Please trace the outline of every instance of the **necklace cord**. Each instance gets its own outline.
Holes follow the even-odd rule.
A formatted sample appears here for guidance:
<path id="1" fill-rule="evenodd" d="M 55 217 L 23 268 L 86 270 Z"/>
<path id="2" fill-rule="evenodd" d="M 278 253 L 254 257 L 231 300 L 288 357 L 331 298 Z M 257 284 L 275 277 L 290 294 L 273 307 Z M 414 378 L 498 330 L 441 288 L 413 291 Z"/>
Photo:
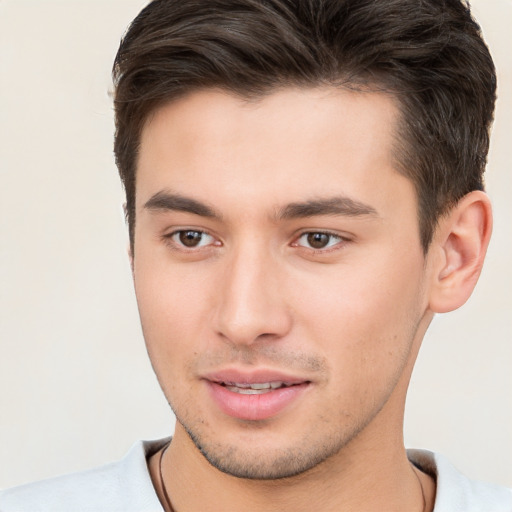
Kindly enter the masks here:
<path id="1" fill-rule="evenodd" d="M 165 503 L 170 512 L 175 512 L 168 494 L 164 481 L 162 471 L 162 460 L 165 453 L 170 445 L 171 440 L 165 447 L 161 453 L 159 460 L 159 474 L 160 482 L 162 489 L 165 501 Z"/>
<path id="2" fill-rule="evenodd" d="M 427 512 L 426 510 L 427 506 L 425 494 L 423 485 L 419 476 L 417 468 L 411 463 L 412 468 L 420 487 L 422 498 L 423 503 L 422 512 Z"/>

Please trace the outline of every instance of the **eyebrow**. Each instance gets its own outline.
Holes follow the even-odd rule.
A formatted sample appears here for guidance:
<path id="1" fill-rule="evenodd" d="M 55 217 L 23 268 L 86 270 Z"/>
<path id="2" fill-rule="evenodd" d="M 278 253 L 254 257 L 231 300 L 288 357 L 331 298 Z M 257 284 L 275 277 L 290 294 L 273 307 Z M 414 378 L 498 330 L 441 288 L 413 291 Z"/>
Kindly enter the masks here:
<path id="1" fill-rule="evenodd" d="M 155 194 L 144 204 L 144 208 L 153 211 L 178 211 L 195 214 L 199 216 L 218 219 L 222 216 L 211 207 L 194 199 L 165 191 L 160 191 Z"/>
<path id="2" fill-rule="evenodd" d="M 304 202 L 291 203 L 279 211 L 278 218 L 283 219 L 290 219 L 301 218 L 325 215 L 339 215 L 352 217 L 369 216 L 378 216 L 377 211 L 371 206 L 344 196 L 335 197 L 320 199 L 315 199 Z"/>
<path id="3" fill-rule="evenodd" d="M 325 215 L 338 215 L 354 217 L 367 216 L 378 216 L 377 211 L 371 206 L 344 196 L 338 196 L 334 197 L 308 200 L 304 202 L 295 202 L 287 205 L 278 211 L 277 216 L 278 219 L 286 220 L 311 217 Z M 158 191 L 144 204 L 144 208 L 154 212 L 163 211 L 179 211 L 193 214 L 204 217 L 216 219 L 222 219 L 221 214 L 217 212 L 210 206 L 195 199 L 166 191 Z"/>

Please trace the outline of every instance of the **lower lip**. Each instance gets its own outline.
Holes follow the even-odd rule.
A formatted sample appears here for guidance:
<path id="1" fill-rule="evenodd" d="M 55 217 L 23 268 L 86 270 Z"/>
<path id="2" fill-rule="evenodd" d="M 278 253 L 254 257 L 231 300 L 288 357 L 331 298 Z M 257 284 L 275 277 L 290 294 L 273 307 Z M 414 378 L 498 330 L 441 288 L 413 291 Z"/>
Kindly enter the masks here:
<path id="1" fill-rule="evenodd" d="M 238 419 L 254 421 L 268 419 L 275 416 L 288 407 L 299 398 L 309 385 L 308 383 L 304 383 L 272 390 L 261 394 L 243 394 L 231 391 L 225 387 L 217 383 L 210 381 L 206 381 L 209 389 L 214 401 L 225 414 Z"/>

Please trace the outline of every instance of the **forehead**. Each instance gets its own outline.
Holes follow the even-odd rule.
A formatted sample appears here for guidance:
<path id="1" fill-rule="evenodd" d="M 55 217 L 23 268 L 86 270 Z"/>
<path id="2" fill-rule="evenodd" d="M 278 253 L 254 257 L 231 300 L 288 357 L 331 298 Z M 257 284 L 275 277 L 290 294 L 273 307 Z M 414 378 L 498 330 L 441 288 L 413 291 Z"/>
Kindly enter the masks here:
<path id="1" fill-rule="evenodd" d="M 220 143 L 249 142 L 253 145 L 273 139 L 278 135 L 281 143 L 304 139 L 311 142 L 328 137 L 341 144 L 345 141 L 353 146 L 357 142 L 364 145 L 371 140 L 372 135 L 378 134 L 383 142 L 385 136 L 392 135 L 399 113 L 395 97 L 390 93 L 352 90 L 325 86 L 312 88 L 285 88 L 254 98 L 247 98 L 219 89 L 206 89 L 193 92 L 163 105 L 150 115 L 143 129 L 141 140 L 143 149 L 150 144 L 156 132 L 182 140 L 201 137 Z M 349 138 L 349 131 L 355 136 Z"/>
<path id="2" fill-rule="evenodd" d="M 218 90 L 199 91 L 157 109 L 143 128 L 137 171 L 137 201 L 138 207 L 154 193 L 170 188 L 175 192 L 209 198 L 224 203 L 265 198 L 277 205 L 300 199 L 305 195 L 323 196 L 338 193 L 364 200 L 370 189 L 376 191 L 381 184 L 380 194 L 386 193 L 386 183 L 392 174 L 394 179 L 402 178 L 395 170 L 393 149 L 398 110 L 394 98 L 388 94 L 372 92 L 358 92 L 327 87 L 310 89 L 283 89 L 253 101 Z"/>

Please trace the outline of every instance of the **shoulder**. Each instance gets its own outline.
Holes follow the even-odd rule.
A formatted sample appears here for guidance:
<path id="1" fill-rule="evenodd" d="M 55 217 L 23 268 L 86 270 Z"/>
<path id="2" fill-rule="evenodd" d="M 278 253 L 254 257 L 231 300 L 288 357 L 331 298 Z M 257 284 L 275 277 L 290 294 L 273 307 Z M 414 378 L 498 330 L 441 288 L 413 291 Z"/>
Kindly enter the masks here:
<path id="1" fill-rule="evenodd" d="M 150 442 L 137 441 L 123 459 L 98 468 L 20 486 L 0 492 L 0 512 L 97 512 L 110 511 L 129 512 L 162 511 L 161 506 L 154 490 L 148 470 L 146 459 L 148 452 L 154 451 L 163 445 L 167 440 Z"/>
<path id="2" fill-rule="evenodd" d="M 432 475 L 436 480 L 436 495 L 434 512 L 512 512 L 512 489 L 470 479 L 463 475 L 442 455 L 424 450 L 408 450 L 408 457 L 410 461 L 423 471 Z"/>

